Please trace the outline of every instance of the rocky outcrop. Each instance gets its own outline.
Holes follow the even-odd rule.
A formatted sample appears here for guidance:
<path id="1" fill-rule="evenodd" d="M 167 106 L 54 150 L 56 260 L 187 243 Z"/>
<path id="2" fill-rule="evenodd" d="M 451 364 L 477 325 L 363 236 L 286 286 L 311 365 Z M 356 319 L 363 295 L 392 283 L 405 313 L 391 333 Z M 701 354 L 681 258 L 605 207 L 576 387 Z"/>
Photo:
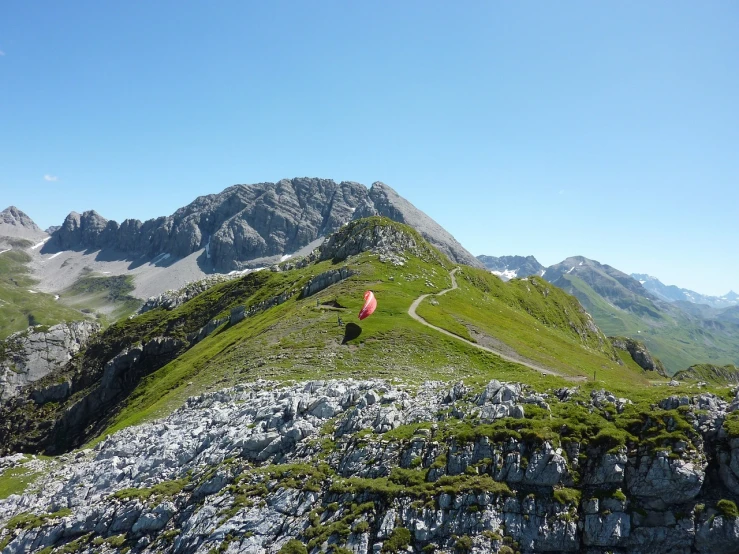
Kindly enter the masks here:
<path id="1" fill-rule="evenodd" d="M 595 440 L 555 443 L 521 420 L 503 418 L 500 425 L 474 425 L 482 413 L 503 406 L 512 414 L 531 406 L 546 411 L 562 401 L 595 410 L 619 400 L 605 390 L 587 400 L 568 388 L 541 394 L 517 383 L 491 382 L 477 395 L 463 384 L 428 383 L 410 390 L 380 380 L 308 381 L 288 386 L 263 381 L 189 399 L 186 405 L 166 419 L 115 433 L 93 448 L 46 461 L 17 456 L 0 459 L 0 471 L 43 475 L 44 485 L 0 501 L 0 541 L 6 554 L 65 547 L 65 551 L 94 552 L 125 548 L 135 552 L 235 552 L 252 553 L 347 551 L 362 554 L 385 552 L 520 552 L 526 554 L 545 552 L 644 554 L 738 552 L 739 528 L 735 504 L 726 499 L 737 493 L 717 482 L 708 491 L 706 476 L 712 470 L 697 434 L 678 457 L 661 448 L 633 452 Z M 694 430 L 722 427 L 717 423 L 739 408 L 739 398 L 729 403 L 708 393 L 689 397 L 669 397 L 653 408 L 652 417 L 669 419 L 676 404 L 694 418 Z M 706 449 L 719 445 L 706 436 Z"/>
<path id="2" fill-rule="evenodd" d="M 628 352 L 633 360 L 643 369 L 649 371 L 654 371 L 660 375 L 666 377 L 667 373 L 661 361 L 657 358 L 653 357 L 645 345 L 640 341 L 634 339 L 623 337 L 608 337 L 615 348 Z"/>
<path id="3" fill-rule="evenodd" d="M 166 253 L 179 258 L 203 249 L 215 270 L 224 272 L 243 269 L 254 265 L 254 260 L 294 253 L 312 242 L 337 230 L 351 220 L 379 214 L 414 227 L 433 244 L 455 261 L 480 266 L 479 262 L 445 230 L 383 183 L 375 183 L 369 190 L 359 183 L 310 178 L 298 178 L 276 182 L 233 186 L 218 194 L 203 196 L 171 215 L 147 221 L 127 220 L 120 224 L 107 220 L 95 212 L 71 213 L 44 248 L 45 252 L 69 249 L 93 249 L 110 248 L 132 256 L 155 256 Z"/>
<path id="4" fill-rule="evenodd" d="M 364 252 L 372 252 L 378 254 L 381 261 L 391 263 L 395 265 L 404 265 L 406 261 L 404 254 L 408 253 L 424 259 L 432 259 L 438 263 L 443 263 L 437 253 L 427 247 L 423 240 L 409 228 L 396 225 L 387 219 L 371 217 L 351 223 L 330 236 L 326 240 L 308 259 L 308 261 L 316 260 L 320 261 L 325 260 L 341 261 Z"/>
<path id="5" fill-rule="evenodd" d="M 346 267 L 341 267 L 343 268 L 329 270 L 314 277 L 304 286 L 301 293 L 301 297 L 304 298 L 310 296 L 319 292 L 330 286 L 348 278 L 355 274 L 355 272 Z"/>
<path id="6" fill-rule="evenodd" d="M 82 321 L 83 322 L 64 323 L 49 327 L 36 326 L 12 335 L 0 343 L 0 401 L 5 401 L 17 395 L 21 389 L 64 366 L 89 340 L 92 336 L 100 330 L 100 325 L 94 322 Z"/>

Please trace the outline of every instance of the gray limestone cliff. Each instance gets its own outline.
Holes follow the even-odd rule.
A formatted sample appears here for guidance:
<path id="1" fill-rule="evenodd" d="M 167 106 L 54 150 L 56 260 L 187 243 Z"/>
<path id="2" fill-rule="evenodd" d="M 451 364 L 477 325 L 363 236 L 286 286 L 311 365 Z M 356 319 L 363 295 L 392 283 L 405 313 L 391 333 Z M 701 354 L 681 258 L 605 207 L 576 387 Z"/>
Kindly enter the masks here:
<path id="1" fill-rule="evenodd" d="M 13 334 L 0 343 L 0 401 L 4 401 L 17 395 L 22 388 L 61 368 L 89 341 L 90 337 L 100 330 L 100 325 L 93 322 L 81 321 L 83 322 L 63 323 L 48 328 L 40 326 Z"/>
<path id="2" fill-rule="evenodd" d="M 706 554 L 739 552 L 739 520 L 734 500 L 739 490 L 739 439 L 728 437 L 721 423 L 739 408 L 739 398 L 729 402 L 709 393 L 667 397 L 653 407 L 654 418 L 669 417 L 677 409 L 692 421 L 690 442 L 671 439 L 671 447 L 648 447 L 648 441 L 635 450 L 595 440 L 559 442 L 526 430 L 527 413 L 547 413 L 557 402 L 613 414 L 628 409 L 629 402 L 606 391 L 593 391 L 588 402 L 572 388 L 536 393 L 523 384 L 492 381 L 476 392 L 462 383 L 429 382 L 411 389 L 378 380 L 347 380 L 280 384 L 263 381 L 189 399 L 183 407 L 165 419 L 120 431 L 91 448 L 48 460 L 18 455 L 0 458 L 0 472 L 43 476 L 43 487 L 31 485 L 26 492 L 0 500 L 0 543 L 3 554 L 35 552 L 230 553 L 351 552 L 520 553 L 563 552 L 594 554 Z"/>
<path id="3" fill-rule="evenodd" d="M 654 371 L 663 376 L 667 376 L 666 370 L 660 360 L 652 356 L 644 343 L 627 337 L 609 337 L 614 347 L 621 350 L 628 352 L 634 361 L 643 369 L 649 371 Z"/>
<path id="4" fill-rule="evenodd" d="M 205 257 L 216 271 L 224 272 L 252 267 L 264 259 L 295 253 L 315 241 L 337 230 L 349 221 L 373 215 L 382 215 L 413 226 L 428 240 L 454 261 L 480 267 L 480 263 L 444 229 L 385 184 L 377 182 L 369 189 L 358 183 L 312 178 L 296 178 L 272 183 L 232 186 L 220 193 L 200 197 L 171 215 L 142 222 L 130 218 L 121 223 L 107 220 L 94 211 L 70 214 L 44 247 L 44 252 L 72 249 L 97 249 L 110 248 L 132 257 L 151 257 L 166 253 L 181 258 L 205 248 Z"/>

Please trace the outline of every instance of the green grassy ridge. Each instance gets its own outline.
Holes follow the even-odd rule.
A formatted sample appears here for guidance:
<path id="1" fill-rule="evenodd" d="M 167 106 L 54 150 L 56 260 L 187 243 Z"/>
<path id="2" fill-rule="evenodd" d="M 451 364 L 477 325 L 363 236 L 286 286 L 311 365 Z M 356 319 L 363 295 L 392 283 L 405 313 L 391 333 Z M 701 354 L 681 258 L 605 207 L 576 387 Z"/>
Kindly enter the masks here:
<path id="1" fill-rule="evenodd" d="M 38 282 L 32 278 L 28 265 L 31 260 L 30 256 L 21 250 L 11 250 L 0 254 L 0 341 L 13 333 L 24 330 L 30 325 L 40 324 L 49 326 L 65 321 L 79 321 L 87 318 L 84 314 L 55 300 L 53 295 L 40 292 L 31 293 Z"/>
<path id="2" fill-rule="evenodd" d="M 739 384 L 739 367 L 734 365 L 718 366 L 710 364 L 697 364 L 685 370 L 677 372 L 674 376 L 676 380 L 693 381 L 701 381 L 717 385 L 734 385 Z"/>
<path id="3" fill-rule="evenodd" d="M 261 377 L 283 381 L 351 377 L 361 378 L 374 377 L 393 378 L 401 375 L 405 381 L 420 383 L 428 379 L 464 379 L 481 384 L 496 376 L 511 380 L 524 379 L 541 384 L 565 382 L 508 362 L 438 333 L 411 319 L 406 313 L 410 304 L 420 294 L 449 287 L 451 282 L 445 268 L 411 257 L 405 266 L 397 267 L 379 262 L 374 254 L 364 254 L 349 261 L 349 267 L 358 272 L 355 276 L 308 298 L 293 297 L 283 304 L 246 319 L 234 326 L 224 327 L 141 382 L 120 412 L 101 435 L 169 413 L 191 395 Z M 370 287 L 378 298 L 378 310 L 370 317 L 360 322 L 355 319 L 363 303 L 363 291 Z M 345 328 L 337 326 L 337 314 L 346 322 L 361 324 L 362 334 L 342 345 Z M 330 261 L 297 271 L 307 278 L 334 266 Z M 345 309 L 326 308 L 323 303 L 337 303 Z M 426 280 L 433 280 L 435 289 L 426 286 Z"/>
<path id="4" fill-rule="evenodd" d="M 411 256 L 402 268 L 380 263 L 374 254 L 364 254 L 347 262 L 356 275 L 307 299 L 295 298 L 230 327 L 224 327 L 141 382 L 102 435 L 170 413 L 189 396 L 261 377 L 284 381 L 333 378 L 401 377 L 408 383 L 419 383 L 429 379 L 458 380 L 481 386 L 493 378 L 525 382 L 542 389 L 566 385 L 566 381 L 508 362 L 465 343 L 442 335 L 410 318 L 406 313 L 413 300 L 422 294 L 439 291 L 452 286 L 446 268 Z M 537 340 L 528 347 L 546 361 L 555 360 L 551 355 L 552 345 L 584 370 L 572 370 L 570 363 L 559 365 L 575 374 L 591 375 L 594 368 L 599 381 L 592 386 L 615 385 L 625 389 L 634 384 L 648 385 L 647 374 L 626 355 L 623 366 L 609 358 L 611 344 L 605 344 L 600 352 L 582 345 L 580 336 L 568 327 L 548 331 L 539 323 L 543 333 L 535 330 L 533 316 L 519 308 L 507 306 L 505 312 L 515 335 L 520 332 Z M 337 313 L 346 323 L 353 322 L 363 303 L 363 290 L 373 289 L 378 300 L 378 308 L 374 315 L 361 322 L 362 334 L 342 345 L 345 328 L 337 326 Z M 539 308 L 545 311 L 547 299 L 556 296 L 580 318 L 585 318 L 575 302 L 556 290 L 539 302 Z M 523 294 L 520 284 L 498 285 L 499 280 L 491 276 L 493 285 L 512 288 L 511 303 L 517 307 Z M 296 276 L 318 274 L 333 266 L 329 261 L 296 271 Z M 268 276 L 287 278 L 292 271 Z M 265 282 L 265 288 L 274 292 L 279 288 Z M 485 279 L 486 273 L 464 268 Z M 337 304 L 345 308 L 324 307 L 325 303 Z M 474 323 L 485 326 L 484 318 Z M 434 288 L 427 287 L 426 281 L 433 282 Z M 438 298 L 440 302 L 453 293 Z"/>
<path id="5" fill-rule="evenodd" d="M 629 356 L 621 356 L 602 333 L 593 330 L 591 322 L 576 299 L 540 278 L 516 279 L 505 282 L 483 270 L 465 267 L 457 275 L 458 289 L 436 298 L 437 306 L 427 300 L 419 306 L 417 313 L 429 322 L 465 338 L 458 329 L 470 326 L 501 342 L 532 361 L 568 375 L 584 375 L 589 377 L 596 373 L 596 379 L 605 381 L 609 385 L 634 381 L 646 384 L 652 376 L 637 366 Z"/>
<path id="6" fill-rule="evenodd" d="M 289 308 L 299 301 L 302 288 L 314 277 L 341 264 L 325 261 L 288 271 L 264 271 L 252 273 L 242 278 L 218 284 L 171 311 L 159 309 L 116 323 L 95 338 L 87 347 L 61 374 L 42 379 L 39 385 L 46 386 L 68 376 L 99 374 L 106 361 L 122 350 L 159 336 L 168 336 L 182 339 L 214 319 L 228 315 L 231 308 L 239 305 L 254 306 L 286 293 L 290 298 L 284 305 L 271 308 L 248 319 L 253 332 L 242 336 L 232 333 L 230 326 L 222 327 L 194 349 L 159 370 L 153 379 L 145 379 L 127 400 L 128 408 L 120 417 L 115 409 L 109 416 L 112 426 L 117 427 L 121 421 L 131 421 L 130 412 L 134 412 L 133 420 L 139 421 L 141 414 L 161 414 L 159 406 L 174 395 L 162 392 L 176 390 L 178 401 L 195 389 L 218 388 L 238 382 L 230 370 L 243 363 L 244 353 L 262 355 L 275 344 L 262 345 L 262 350 L 248 343 L 278 327 L 296 335 L 306 328 L 315 336 L 316 329 L 309 329 L 313 322 L 303 317 L 296 317 Z M 351 298 L 339 299 L 342 305 L 352 306 L 358 312 L 362 302 L 364 289 L 373 288 L 382 303 L 389 324 L 376 326 L 378 332 L 395 328 L 396 317 L 405 316 L 407 295 L 403 294 L 401 303 L 395 307 L 397 281 L 383 291 L 382 276 L 374 273 L 372 263 L 359 259 L 357 267 L 362 275 L 354 278 L 360 290 L 352 291 Z M 314 374 L 325 365 L 293 364 L 290 360 L 296 352 L 315 352 L 318 345 L 313 335 L 308 342 L 300 338 L 306 348 L 302 350 L 293 338 L 282 336 L 275 343 L 280 343 L 285 361 L 279 361 L 270 374 L 280 374 L 288 370 L 291 376 Z M 411 262 L 398 274 L 399 280 L 411 270 L 420 272 L 412 275 L 414 293 L 429 290 L 426 284 L 432 280 L 439 280 L 436 290 L 449 284 L 447 268 L 428 262 Z M 332 330 L 331 342 L 335 343 L 335 311 L 319 308 L 317 313 L 325 320 L 324 333 Z M 80 391 L 73 398 L 57 406 L 51 406 L 52 411 L 61 414 L 86 391 Z M 367 363 L 354 363 L 346 371 L 356 375 L 365 372 Z M 431 259 L 436 260 L 439 254 L 419 242 L 419 249 Z M 389 368 L 382 362 L 374 367 L 386 376 L 396 367 Z M 301 300 L 301 307 L 315 311 L 314 299 Z M 235 352 L 237 356 L 236 364 L 221 365 L 224 357 L 232 357 Z M 448 352 L 439 352 L 439 357 L 455 357 L 453 348 Z M 391 223 L 399 231 L 404 232 L 407 226 Z M 376 316 L 371 320 L 376 324 L 383 321 L 383 316 Z M 371 218 L 370 223 L 382 223 L 382 218 Z M 430 357 L 426 348 L 422 356 Z M 234 375 L 244 379 L 240 372 Z M 88 376 L 87 382 L 95 384 Z"/>
<path id="7" fill-rule="evenodd" d="M 739 358 L 739 326 L 727 323 L 711 328 L 680 312 L 671 312 L 659 311 L 656 317 L 640 317 L 631 311 L 621 309 L 608 302 L 581 279 L 575 276 L 565 275 L 562 279 L 570 284 L 565 289 L 577 297 L 583 305 L 592 315 L 600 328 L 608 335 L 620 335 L 640 340 L 646 344 L 652 354 L 661 360 L 670 375 L 695 364 L 708 363 L 716 365 L 735 363 Z"/>

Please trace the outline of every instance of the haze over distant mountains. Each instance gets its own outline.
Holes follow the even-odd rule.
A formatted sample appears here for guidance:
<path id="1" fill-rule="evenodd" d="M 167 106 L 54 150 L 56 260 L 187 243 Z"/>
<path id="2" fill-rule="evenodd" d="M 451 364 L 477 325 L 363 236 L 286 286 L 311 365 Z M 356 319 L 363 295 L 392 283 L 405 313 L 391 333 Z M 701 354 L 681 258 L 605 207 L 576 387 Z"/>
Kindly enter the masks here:
<path id="1" fill-rule="evenodd" d="M 721 297 L 706 295 L 687 289 L 678 287 L 674 285 L 664 285 L 658 278 L 644 274 L 633 273 L 631 276 L 638 281 L 648 290 L 657 297 L 667 301 L 675 302 L 682 301 L 698 304 L 704 304 L 716 308 L 724 308 L 732 306 L 739 305 L 739 294 L 732 291 Z"/>
<path id="2" fill-rule="evenodd" d="M 698 304 L 704 304 L 714 308 L 724 308 L 739 305 L 739 294 L 732 291 L 721 297 L 707 295 L 673 285 L 665 285 L 656 277 L 633 272 L 630 276 L 640 282 L 645 289 L 660 299 L 671 302 L 683 301 Z M 539 263 L 534 256 L 505 256 L 497 257 L 485 255 L 479 255 L 478 260 L 494 274 L 505 280 L 526 277 L 532 275 L 543 275 L 547 268 Z M 566 260 L 560 264 L 568 265 Z"/>
<path id="3" fill-rule="evenodd" d="M 577 297 L 605 333 L 614 336 L 626 336 L 643 340 L 654 354 L 673 372 L 697 363 L 712 363 L 722 365 L 739 362 L 739 305 L 736 294 L 730 293 L 720 298 L 708 296 L 675 287 L 666 287 L 654 278 L 645 279 L 639 274 L 629 275 L 610 266 L 581 256 L 570 257 L 545 269 L 534 257 L 508 256 L 502 257 L 478 256 L 485 266 L 505 280 L 537 275 Z"/>

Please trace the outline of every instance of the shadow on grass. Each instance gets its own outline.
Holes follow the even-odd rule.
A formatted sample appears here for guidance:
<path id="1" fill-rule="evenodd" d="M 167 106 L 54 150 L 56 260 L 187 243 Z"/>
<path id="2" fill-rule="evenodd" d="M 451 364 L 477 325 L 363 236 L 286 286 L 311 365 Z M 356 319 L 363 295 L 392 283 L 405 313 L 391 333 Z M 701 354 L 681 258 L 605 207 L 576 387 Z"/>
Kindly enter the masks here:
<path id="1" fill-rule="evenodd" d="M 362 329 L 360 326 L 354 323 L 347 323 L 345 328 L 345 332 L 344 337 L 342 341 L 342 345 L 360 336 Z"/>

